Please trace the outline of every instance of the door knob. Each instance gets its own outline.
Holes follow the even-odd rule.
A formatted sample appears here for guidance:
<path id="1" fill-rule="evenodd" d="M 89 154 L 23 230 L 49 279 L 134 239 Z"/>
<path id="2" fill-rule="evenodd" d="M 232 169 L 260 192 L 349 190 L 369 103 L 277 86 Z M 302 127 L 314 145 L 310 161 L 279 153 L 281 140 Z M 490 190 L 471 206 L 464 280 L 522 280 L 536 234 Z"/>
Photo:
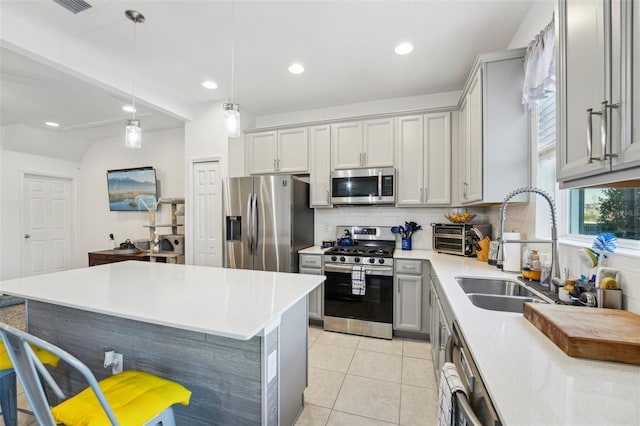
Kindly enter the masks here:
<path id="1" fill-rule="evenodd" d="M 30 238 L 32 236 L 29 234 L 25 234 L 24 237 L 26 239 Z"/>

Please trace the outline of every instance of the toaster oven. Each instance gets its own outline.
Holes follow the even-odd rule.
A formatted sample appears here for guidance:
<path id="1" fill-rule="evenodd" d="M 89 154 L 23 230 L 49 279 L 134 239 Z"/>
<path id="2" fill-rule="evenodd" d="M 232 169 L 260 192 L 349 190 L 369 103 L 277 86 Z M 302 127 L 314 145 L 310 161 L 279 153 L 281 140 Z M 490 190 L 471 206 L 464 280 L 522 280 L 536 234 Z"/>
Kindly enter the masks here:
<path id="1" fill-rule="evenodd" d="M 458 224 L 448 223 L 446 224 L 432 224 L 432 232 L 433 236 L 432 245 L 433 250 L 438 252 L 458 255 L 463 256 L 475 256 L 475 247 L 473 239 L 474 233 L 471 228 L 476 228 L 484 236 L 491 237 L 491 224 Z"/>

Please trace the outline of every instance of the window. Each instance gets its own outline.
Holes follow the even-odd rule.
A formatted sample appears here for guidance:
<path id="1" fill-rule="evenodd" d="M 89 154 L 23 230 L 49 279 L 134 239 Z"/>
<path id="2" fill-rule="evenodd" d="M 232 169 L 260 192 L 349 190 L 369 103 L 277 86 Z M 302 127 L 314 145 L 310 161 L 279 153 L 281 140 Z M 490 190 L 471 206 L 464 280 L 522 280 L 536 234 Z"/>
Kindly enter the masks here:
<path id="1" fill-rule="evenodd" d="M 600 188 L 596 189 L 572 189 L 570 193 L 570 234 L 594 235 L 603 232 L 611 232 L 619 238 L 634 240 L 640 240 L 640 188 Z"/>
<path id="2" fill-rule="evenodd" d="M 558 186 L 556 182 L 556 100 L 555 93 L 549 93 L 546 98 L 537 101 L 534 108 L 535 126 L 534 126 L 537 142 L 537 171 L 536 186 L 541 189 L 547 192 L 557 204 Z M 547 203 L 536 202 L 536 236 L 539 238 L 551 238 L 550 232 L 549 219 L 550 212 Z"/>

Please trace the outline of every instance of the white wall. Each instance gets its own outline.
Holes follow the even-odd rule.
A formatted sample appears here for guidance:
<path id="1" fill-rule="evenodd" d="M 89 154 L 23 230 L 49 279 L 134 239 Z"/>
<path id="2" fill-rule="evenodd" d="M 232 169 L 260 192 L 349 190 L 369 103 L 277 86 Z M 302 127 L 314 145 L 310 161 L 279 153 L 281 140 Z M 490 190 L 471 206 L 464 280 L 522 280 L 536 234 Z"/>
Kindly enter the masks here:
<path id="1" fill-rule="evenodd" d="M 461 96 L 461 91 L 453 91 L 444 93 L 387 99 L 363 103 L 342 105 L 324 108 L 271 115 L 260 116 L 256 117 L 256 128 L 282 126 L 301 123 L 309 123 L 328 120 L 333 120 L 379 114 L 398 113 L 437 108 L 456 106 Z"/>
<path id="2" fill-rule="evenodd" d="M 521 23 L 518 29 L 515 33 L 507 49 L 513 49 L 525 47 L 533 40 L 534 36 L 538 34 L 551 20 L 554 12 L 555 0 L 536 0 L 531 6 L 527 14 Z"/>
<path id="3" fill-rule="evenodd" d="M 81 241 L 80 254 L 82 265 L 87 266 L 87 252 L 110 249 L 108 235 L 113 232 L 117 244 L 131 238 L 131 240 L 149 238 L 148 228 L 142 227 L 148 223 L 148 213 L 144 212 L 113 212 L 109 211 L 106 171 L 112 169 L 152 166 L 156 169 L 156 173 L 159 184 L 160 196 L 171 197 L 185 197 L 184 128 L 170 130 L 143 134 L 142 148 L 138 150 L 125 148 L 122 138 L 115 138 L 98 141 L 93 144 L 80 163 L 81 167 L 79 183 L 80 200 L 79 217 Z M 156 223 L 170 223 L 170 213 L 169 206 L 162 206 L 158 213 Z M 159 229 L 159 233 L 171 233 L 171 228 Z"/>
<path id="4" fill-rule="evenodd" d="M 0 163 L 0 194 L 3 202 L 0 208 L 0 226 L 2 238 L 0 242 L 2 255 L 0 259 L 0 280 L 16 278 L 21 277 L 21 252 L 24 230 L 22 226 L 20 215 L 21 186 L 20 184 L 22 175 L 26 172 L 76 179 L 76 184 L 73 190 L 77 192 L 77 183 L 79 176 L 79 163 L 5 150 L 0 149 L 1 154 Z M 78 266 L 77 255 L 74 261 L 74 266 Z M 71 237 L 78 241 L 78 234 Z"/>

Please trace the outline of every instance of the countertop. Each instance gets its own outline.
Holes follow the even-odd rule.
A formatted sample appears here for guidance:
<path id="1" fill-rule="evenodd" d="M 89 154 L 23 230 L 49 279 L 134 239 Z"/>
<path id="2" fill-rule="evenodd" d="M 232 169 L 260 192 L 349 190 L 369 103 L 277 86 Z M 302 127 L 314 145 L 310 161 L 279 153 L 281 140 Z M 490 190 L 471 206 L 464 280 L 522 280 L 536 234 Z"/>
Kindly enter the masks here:
<path id="1" fill-rule="evenodd" d="M 299 254 L 304 254 L 321 255 L 323 254 L 332 247 L 326 248 L 322 248 L 318 246 L 312 246 L 298 251 Z"/>
<path id="2" fill-rule="evenodd" d="M 243 340 L 252 338 L 324 281 L 324 276 L 243 270 L 133 261 L 122 262 L 22 278 L 0 282 L 0 292 L 43 302 L 176 328 Z"/>
<path id="3" fill-rule="evenodd" d="M 520 314 L 493 311 L 481 309 L 472 304 L 455 280 L 455 276 L 486 276 L 516 278 L 517 274 L 503 272 L 477 259 L 441 254 L 428 250 L 396 251 L 393 258 L 402 259 L 429 260 L 440 282 L 439 293 L 452 309 L 470 348 L 492 400 L 505 425 L 637 425 L 640 418 L 640 366 L 570 357 L 563 352 Z"/>

